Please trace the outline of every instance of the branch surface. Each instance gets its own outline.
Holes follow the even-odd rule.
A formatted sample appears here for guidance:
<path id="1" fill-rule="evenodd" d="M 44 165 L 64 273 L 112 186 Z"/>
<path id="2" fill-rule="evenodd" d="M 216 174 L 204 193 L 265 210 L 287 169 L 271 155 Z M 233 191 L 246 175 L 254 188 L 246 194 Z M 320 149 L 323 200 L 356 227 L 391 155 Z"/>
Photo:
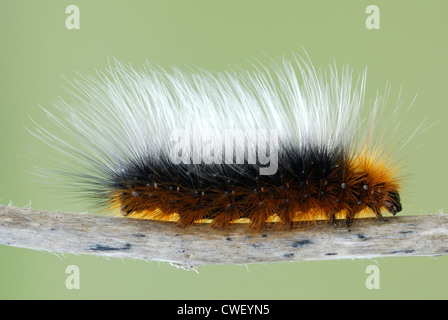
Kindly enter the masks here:
<path id="1" fill-rule="evenodd" d="M 157 222 L 86 214 L 51 212 L 0 205 L 0 244 L 11 246 L 54 252 L 97 255 L 110 257 L 129 258 L 168 262 L 183 267 L 216 264 L 240 264 L 303 261 L 408 256 L 435 256 L 448 254 L 448 214 L 390 217 L 385 223 L 375 219 L 355 219 L 348 228 L 341 220 L 336 227 L 329 221 L 298 223 L 289 231 L 282 231 L 270 225 L 260 233 L 251 232 L 244 224 L 233 224 L 227 231 L 217 231 L 203 224 L 199 224 L 183 229 L 170 222 Z"/>

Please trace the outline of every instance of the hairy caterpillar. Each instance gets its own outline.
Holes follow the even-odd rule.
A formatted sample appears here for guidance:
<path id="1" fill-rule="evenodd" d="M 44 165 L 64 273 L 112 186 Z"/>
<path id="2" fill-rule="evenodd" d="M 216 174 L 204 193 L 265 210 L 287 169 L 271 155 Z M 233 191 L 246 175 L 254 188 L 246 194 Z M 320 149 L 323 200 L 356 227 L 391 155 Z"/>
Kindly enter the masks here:
<path id="1" fill-rule="evenodd" d="M 394 215 L 402 209 L 399 193 L 401 185 L 397 170 L 391 163 L 373 133 L 375 116 L 381 104 L 378 100 L 367 111 L 364 99 L 366 79 L 365 71 L 355 79 L 347 66 L 339 70 L 334 65 L 325 71 L 316 70 L 310 62 L 295 55 L 290 59 L 284 58 L 267 66 L 259 64 L 251 71 L 230 70 L 226 72 L 166 70 L 150 64 L 139 70 L 115 62 L 107 71 L 96 76 L 82 76 L 73 82 L 72 100 L 58 103 L 54 112 L 46 111 L 48 117 L 66 134 L 67 140 L 38 125 L 34 135 L 60 151 L 62 156 L 54 172 L 87 196 L 94 197 L 96 204 L 117 211 L 129 218 L 176 221 L 182 226 L 206 221 L 219 230 L 232 223 L 242 222 L 259 231 L 270 221 L 287 228 L 297 221 L 345 219 L 347 226 L 352 218 L 382 217 L 385 211 Z M 237 153 L 241 146 L 245 146 L 244 153 Z"/>

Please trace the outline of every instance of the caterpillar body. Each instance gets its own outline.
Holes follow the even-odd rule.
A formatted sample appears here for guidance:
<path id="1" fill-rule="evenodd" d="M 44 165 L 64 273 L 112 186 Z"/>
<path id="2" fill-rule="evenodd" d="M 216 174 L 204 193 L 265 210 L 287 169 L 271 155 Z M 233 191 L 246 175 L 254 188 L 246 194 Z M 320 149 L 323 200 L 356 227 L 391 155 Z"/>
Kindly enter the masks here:
<path id="1" fill-rule="evenodd" d="M 149 64 L 138 70 L 115 61 L 106 71 L 95 76 L 82 76 L 73 82 L 72 99 L 68 102 L 62 100 L 52 112 L 45 110 L 49 118 L 65 133 L 63 138 L 38 125 L 34 135 L 60 151 L 63 157 L 55 167 L 58 175 L 90 197 L 100 206 L 117 211 L 128 218 L 174 221 L 185 227 L 195 223 L 208 223 L 218 229 L 224 229 L 232 223 L 246 223 L 255 230 L 261 230 L 268 223 L 274 223 L 287 229 L 297 221 L 329 220 L 344 219 L 348 225 L 351 219 L 367 217 L 382 218 L 384 213 L 395 214 L 402 209 L 399 193 L 401 185 L 396 168 L 390 162 L 380 143 L 374 139 L 375 118 L 380 102 L 367 109 L 364 101 L 366 78 L 365 70 L 355 79 L 348 66 L 338 70 L 334 65 L 325 71 L 316 70 L 310 62 L 295 55 L 290 59 L 284 58 L 270 64 L 257 66 L 251 71 L 214 72 L 203 70 L 168 70 Z M 237 147 L 245 145 L 245 152 L 237 155 Z M 269 142 L 261 147 L 260 140 Z M 368 110 L 369 116 L 362 116 Z"/>

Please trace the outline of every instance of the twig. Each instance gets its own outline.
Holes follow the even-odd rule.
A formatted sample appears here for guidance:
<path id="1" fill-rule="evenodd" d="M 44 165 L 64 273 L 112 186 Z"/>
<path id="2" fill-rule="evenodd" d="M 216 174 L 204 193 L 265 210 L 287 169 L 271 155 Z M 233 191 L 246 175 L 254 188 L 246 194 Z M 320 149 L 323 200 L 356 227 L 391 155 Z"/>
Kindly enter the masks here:
<path id="1" fill-rule="evenodd" d="M 39 250 L 79 254 L 89 254 L 112 257 L 131 258 L 169 262 L 175 265 L 186 268 L 193 266 L 212 264 L 239 264 L 298 261 L 408 256 L 435 256 L 448 254 L 448 214 L 393 217 L 384 222 L 373 219 L 354 220 L 348 229 L 342 221 L 338 227 L 327 221 L 308 223 L 298 223 L 292 230 L 282 231 L 270 225 L 261 233 L 248 231 L 246 225 L 234 224 L 226 231 L 216 231 L 205 225 L 195 225 L 184 230 L 170 222 L 157 222 L 96 215 L 50 212 L 0 205 L 0 244 Z"/>

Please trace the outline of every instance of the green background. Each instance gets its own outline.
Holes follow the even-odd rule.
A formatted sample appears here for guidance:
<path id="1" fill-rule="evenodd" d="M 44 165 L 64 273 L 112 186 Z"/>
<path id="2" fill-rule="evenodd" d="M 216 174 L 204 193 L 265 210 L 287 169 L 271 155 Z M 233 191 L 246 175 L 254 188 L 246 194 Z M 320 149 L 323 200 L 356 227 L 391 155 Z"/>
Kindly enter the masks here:
<path id="1" fill-rule="evenodd" d="M 347 0 L 331 1 L 180 1 L 66 1 L 56 0 L 24 1 L 0 0 L 0 153 L 0 198 L 2 203 L 48 210 L 86 211 L 85 203 L 67 202 L 59 188 L 50 188 L 29 174 L 36 160 L 27 150 L 38 142 L 24 129 L 33 127 L 30 117 L 45 126 L 46 121 L 38 104 L 49 106 L 60 96 L 67 97 L 61 75 L 71 78 L 74 71 L 89 73 L 106 68 L 108 58 L 115 58 L 138 67 L 148 60 L 166 67 L 188 65 L 223 71 L 230 65 L 247 66 L 246 59 L 263 58 L 264 54 L 275 57 L 292 52 L 302 53 L 302 44 L 317 67 L 325 67 L 334 60 L 339 65 L 349 63 L 356 71 L 368 66 L 367 96 L 371 97 L 389 81 L 392 87 L 392 98 L 403 86 L 401 97 L 404 105 L 409 105 L 417 93 L 417 98 L 403 126 L 403 132 L 411 132 L 417 123 L 427 116 L 428 129 L 420 131 L 399 156 L 404 162 L 403 174 L 408 177 L 402 196 L 405 214 L 435 214 L 447 207 L 447 132 L 448 19 L 448 2 L 444 0 L 420 1 L 399 0 L 379 1 Z M 345 261 L 328 261 L 238 266 L 199 266 L 199 274 L 176 269 L 165 263 L 147 262 L 31 251 L 26 249 L 0 246 L 0 298 L 51 299 L 105 298 L 122 299 L 194 299 L 199 298 L 220 299 L 283 299 L 346 298 L 365 299 L 448 298 L 448 257 L 419 257 Z M 66 266 L 76 264 L 81 271 L 81 289 L 69 290 L 65 288 Z M 80 9 L 80 30 L 69 30 L 65 28 L 66 6 L 76 4 Z M 375 3 L 380 9 L 380 30 L 369 30 L 365 27 L 366 7 Z M 366 267 L 373 264 L 380 266 L 380 290 L 366 290 Z M 54 156 L 51 150 L 43 148 L 48 159 Z"/>

